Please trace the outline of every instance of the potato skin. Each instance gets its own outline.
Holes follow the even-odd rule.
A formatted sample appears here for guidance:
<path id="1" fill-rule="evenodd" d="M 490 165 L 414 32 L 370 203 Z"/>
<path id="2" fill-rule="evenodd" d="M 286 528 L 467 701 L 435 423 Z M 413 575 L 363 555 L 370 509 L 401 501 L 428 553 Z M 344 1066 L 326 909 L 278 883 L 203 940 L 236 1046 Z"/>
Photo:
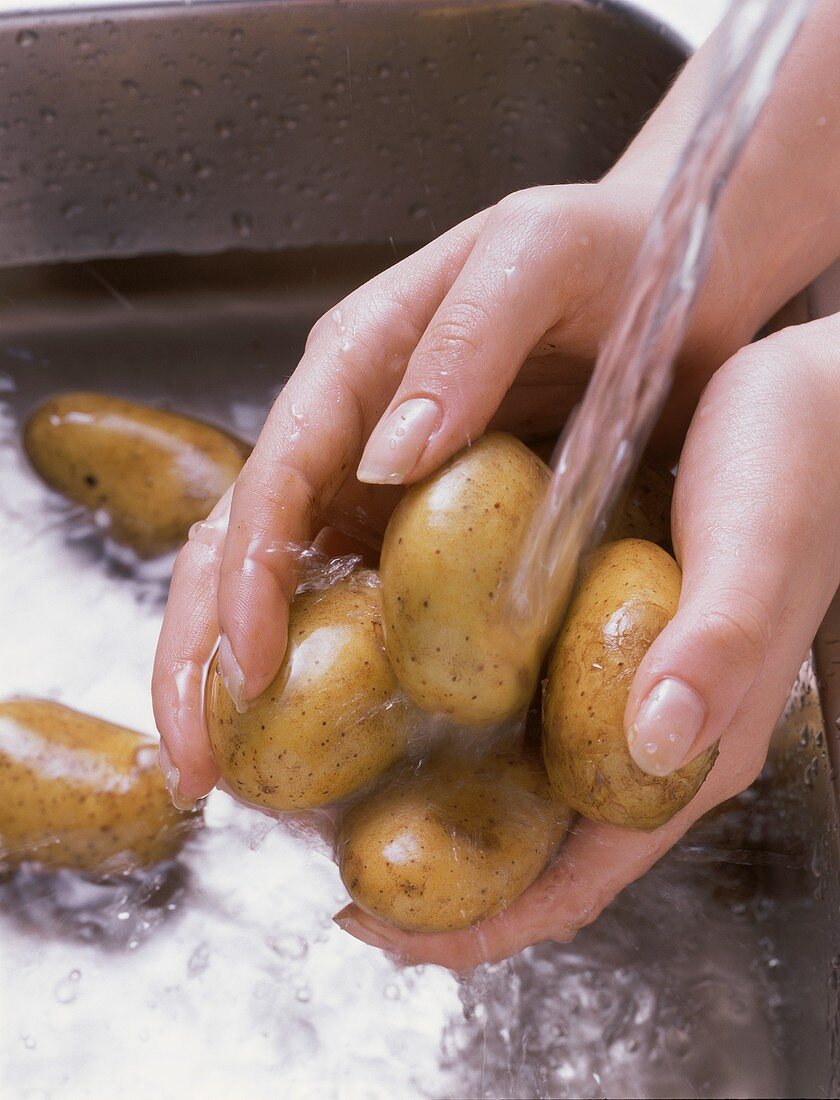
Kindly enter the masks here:
<path id="1" fill-rule="evenodd" d="M 67 497 L 93 511 L 103 511 L 109 518 L 109 533 L 118 541 L 133 547 L 142 556 L 150 557 L 182 545 L 192 524 L 204 518 L 239 474 L 251 448 L 214 426 L 186 417 L 105 395 L 93 393 L 68 393 L 48 400 L 31 415 L 24 432 L 24 444 L 33 467 L 49 485 Z"/>
<path id="2" fill-rule="evenodd" d="M 181 813 L 172 806 L 158 763 L 157 742 L 138 733 L 46 700 L 15 699 L 0 703 L 0 864 L 13 866 L 32 860 L 50 869 L 67 868 L 95 874 L 125 872 L 174 857 L 199 816 Z"/>
<path id="3" fill-rule="evenodd" d="M 354 901 L 367 911 L 402 928 L 423 931 L 445 931 L 468 927 L 506 907 L 530 885 L 550 860 L 568 830 L 572 812 L 553 797 L 541 762 L 537 756 L 492 755 L 479 760 L 440 754 L 414 772 L 399 776 L 371 797 L 347 811 L 336 844 L 341 878 Z"/>
<path id="4" fill-rule="evenodd" d="M 380 593 L 376 572 L 360 571 L 324 590 L 299 594 L 291 605 L 287 653 L 271 686 L 239 714 L 221 681 L 217 659 L 213 662 L 208 680 L 206 714 L 211 747 L 221 774 L 237 797 L 251 804 L 276 810 L 309 809 L 337 800 L 368 784 L 405 753 L 408 740 L 407 709 L 385 655 L 382 637 Z"/>
<path id="5" fill-rule="evenodd" d="M 670 470 L 643 457 L 634 477 L 619 499 L 601 542 L 605 543 L 626 538 L 636 538 L 648 540 L 671 552 L 671 510 L 675 479 Z M 531 445 L 534 452 L 549 466 L 556 441 L 550 440 Z"/>
<path id="6" fill-rule="evenodd" d="M 671 553 L 672 549 L 671 532 L 671 510 L 675 479 L 669 470 L 642 459 L 634 478 L 620 498 L 601 542 L 606 543 L 628 538 L 642 539 L 652 542 Z"/>
<path id="7" fill-rule="evenodd" d="M 539 671 L 539 654 L 523 654 L 521 642 L 514 653 L 509 628 L 493 621 L 499 585 L 508 575 L 550 477 L 547 468 L 525 445 L 506 433 L 491 433 L 459 453 L 434 474 L 410 489 L 397 507 L 386 529 L 381 559 L 386 650 L 400 684 L 415 703 L 429 712 L 442 714 L 462 725 L 483 726 L 499 722 L 524 709 L 532 696 Z"/>
<path id="8" fill-rule="evenodd" d="M 669 777 L 651 777 L 638 768 L 628 751 L 622 721 L 633 677 L 649 647 L 676 611 L 682 583 L 678 565 L 664 550 L 645 540 L 628 539 L 601 546 L 588 557 L 563 627 L 550 657 L 543 698 L 543 753 L 550 779 L 557 793 L 578 812 L 593 820 L 647 831 L 665 823 L 694 797 L 717 756 L 716 746 Z"/>

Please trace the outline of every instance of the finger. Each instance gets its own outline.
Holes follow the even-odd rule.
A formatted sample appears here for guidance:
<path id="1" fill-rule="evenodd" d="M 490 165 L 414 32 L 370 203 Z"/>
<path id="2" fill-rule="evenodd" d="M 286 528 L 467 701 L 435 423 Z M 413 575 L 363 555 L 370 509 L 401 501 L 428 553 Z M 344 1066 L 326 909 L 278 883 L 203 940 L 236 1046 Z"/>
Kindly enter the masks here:
<path id="1" fill-rule="evenodd" d="M 152 684 L 152 695 L 155 720 L 161 736 L 161 763 L 170 793 L 176 805 L 183 809 L 212 789 L 220 775 L 211 754 L 203 714 L 203 695 L 205 670 L 218 638 L 216 603 L 219 567 L 232 494 L 232 486 L 214 508 L 207 520 L 194 526 L 175 563 L 169 598 L 155 656 Z"/>
<path id="2" fill-rule="evenodd" d="M 402 382 L 367 444 L 357 473 L 360 480 L 372 483 L 399 483 L 415 480 L 434 469 L 460 447 L 482 434 L 527 357 L 550 328 L 585 310 L 601 288 L 586 227 L 594 217 L 594 194 L 584 186 L 564 189 L 562 206 L 558 201 L 556 188 L 537 188 L 504 198 L 493 210 L 467 260 L 411 356 Z"/>
<path id="3" fill-rule="evenodd" d="M 296 548 L 309 539 L 313 525 L 355 466 L 367 435 L 395 390 L 413 348 L 472 247 L 484 216 L 480 214 L 360 289 L 314 326 L 301 362 L 275 404 L 253 452 L 235 484 L 230 523 L 221 566 L 219 590 L 220 666 L 228 690 L 238 704 L 261 693 L 275 675 L 285 650 L 288 606 L 296 583 Z"/>
<path id="4" fill-rule="evenodd" d="M 737 354 L 712 380 L 698 409 L 683 451 L 674 502 L 674 540 L 684 573 L 678 613 L 650 648 L 635 677 L 624 718 L 629 747 L 636 763 L 652 775 L 668 774 L 706 749 L 724 733 L 762 671 L 769 653 L 779 638 L 790 648 L 788 659 L 798 668 L 840 577 L 835 529 L 840 500 L 835 456 L 840 452 L 840 429 L 837 418 L 840 377 L 837 370 L 838 320 L 831 319 L 781 331 Z"/>

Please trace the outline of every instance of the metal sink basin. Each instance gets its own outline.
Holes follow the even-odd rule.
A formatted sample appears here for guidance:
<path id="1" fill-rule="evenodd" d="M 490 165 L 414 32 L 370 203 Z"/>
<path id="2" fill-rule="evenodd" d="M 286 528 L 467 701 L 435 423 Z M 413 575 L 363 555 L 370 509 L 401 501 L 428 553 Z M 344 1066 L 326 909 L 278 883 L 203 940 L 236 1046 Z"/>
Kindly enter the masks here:
<path id="1" fill-rule="evenodd" d="M 0 694 L 44 694 L 128 725 L 153 730 L 147 685 L 169 568 L 116 560 L 36 480 L 19 449 L 19 425 L 38 400 L 58 389 L 92 388 L 170 404 L 253 434 L 298 356 L 311 322 L 354 286 L 432 236 L 511 190 L 537 183 L 596 178 L 616 157 L 670 82 L 688 47 L 633 5 L 560 2 L 270 2 L 132 6 L 0 17 L 0 590 L 5 628 L 0 636 Z M 705 822 L 570 947 L 546 945 L 464 981 L 434 968 L 403 970 L 339 933 L 328 919 L 345 901 L 334 867 L 299 841 L 217 793 L 208 801 L 207 827 L 181 860 L 151 879 L 104 888 L 67 876 L 21 874 L 0 880 L 0 951 L 5 976 L 0 1054 L 10 1092 L 74 1097 L 303 1097 L 828 1096 L 837 1094 L 840 945 L 836 808 L 829 759 L 837 729 L 824 717 L 810 661 L 792 693 L 765 775 L 749 793 Z M 834 632 L 819 651 L 829 672 Z"/>

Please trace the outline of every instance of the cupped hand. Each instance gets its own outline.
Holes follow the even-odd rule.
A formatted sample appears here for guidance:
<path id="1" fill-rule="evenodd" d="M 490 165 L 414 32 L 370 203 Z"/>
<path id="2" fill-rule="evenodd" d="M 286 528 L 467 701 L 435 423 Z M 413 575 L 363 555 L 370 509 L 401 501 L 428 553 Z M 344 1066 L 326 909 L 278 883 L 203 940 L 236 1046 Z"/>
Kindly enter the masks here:
<path id="1" fill-rule="evenodd" d="M 677 614 L 652 645 L 635 678 L 624 718 L 629 745 L 635 760 L 652 774 L 668 774 L 720 739 L 719 757 L 695 799 L 666 825 L 647 833 L 579 820 L 551 867 L 508 909 L 464 932 L 436 934 L 405 933 L 349 905 L 335 919 L 349 933 L 413 963 L 435 962 L 460 971 L 504 958 L 542 940 L 568 941 L 603 910 L 620 890 L 643 874 L 706 812 L 749 786 L 763 766 L 773 728 L 819 624 L 840 581 L 840 313 L 832 318 L 786 329 L 738 352 L 713 378 L 697 407 L 681 457 L 673 510 L 674 545 L 683 570 L 683 589 Z M 667 735 L 678 730 L 676 744 Z"/>
<path id="2" fill-rule="evenodd" d="M 469 220 L 351 294 L 313 327 L 300 363 L 274 405 L 253 452 L 236 483 L 205 523 L 197 525 L 177 560 L 155 663 L 153 697 L 165 771 L 176 798 L 186 802 L 207 793 L 218 778 L 201 716 L 204 669 L 218 638 L 221 670 L 230 694 L 240 703 L 256 697 L 276 674 L 285 649 L 288 605 L 295 587 L 298 561 L 295 548 L 307 543 L 326 521 L 341 523 L 363 511 L 371 523 L 384 518 L 396 497 L 383 486 L 409 483 L 429 472 L 494 421 L 527 436 L 556 432 L 583 390 L 600 337 L 607 328 L 655 198 L 617 176 L 598 184 L 538 188 L 516 194 Z M 678 408 L 692 403 L 707 377 L 697 363 L 717 365 L 708 348 L 748 337 L 750 321 L 735 308 L 725 318 L 717 303 L 736 299 L 719 293 L 708 296 L 716 304 L 700 311 L 688 344 Z M 712 285 L 726 281 L 722 263 Z"/>

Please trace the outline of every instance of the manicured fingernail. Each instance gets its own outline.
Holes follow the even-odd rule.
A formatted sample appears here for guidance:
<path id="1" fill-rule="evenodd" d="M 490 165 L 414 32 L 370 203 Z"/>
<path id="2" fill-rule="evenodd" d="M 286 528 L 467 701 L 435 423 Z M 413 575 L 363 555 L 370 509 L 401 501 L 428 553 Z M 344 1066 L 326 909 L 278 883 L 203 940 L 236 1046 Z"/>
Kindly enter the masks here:
<path id="1" fill-rule="evenodd" d="M 351 905 L 342 910 L 332 918 L 334 922 L 342 931 L 371 946 L 384 950 L 394 950 L 394 943 L 382 931 L 380 926 L 373 927 L 369 926 L 366 920 L 366 914 L 357 910 Z"/>
<path id="2" fill-rule="evenodd" d="M 238 712 L 243 714 L 246 708 L 243 701 L 244 697 L 245 677 L 242 669 L 238 662 L 226 635 L 222 634 L 219 647 L 219 667 L 223 683 Z"/>
<path id="3" fill-rule="evenodd" d="M 438 426 L 442 417 L 441 410 L 435 401 L 425 398 L 415 398 L 404 402 L 378 424 L 369 439 L 356 474 L 359 481 L 375 484 L 401 484 L 415 468 L 433 433 Z"/>
<path id="4" fill-rule="evenodd" d="M 646 773 L 653 776 L 665 776 L 679 768 L 685 761 L 706 719 L 706 707 L 704 701 L 691 687 L 674 678 L 665 678 L 655 686 L 641 705 L 627 735 L 629 751 L 636 764 Z"/>
<path id="5" fill-rule="evenodd" d="M 174 806 L 178 809 L 184 811 L 193 810 L 196 801 L 181 796 L 180 787 L 181 778 L 179 770 L 174 764 L 171 758 L 165 742 L 161 741 L 159 747 L 159 756 L 161 769 L 167 789 Z"/>

